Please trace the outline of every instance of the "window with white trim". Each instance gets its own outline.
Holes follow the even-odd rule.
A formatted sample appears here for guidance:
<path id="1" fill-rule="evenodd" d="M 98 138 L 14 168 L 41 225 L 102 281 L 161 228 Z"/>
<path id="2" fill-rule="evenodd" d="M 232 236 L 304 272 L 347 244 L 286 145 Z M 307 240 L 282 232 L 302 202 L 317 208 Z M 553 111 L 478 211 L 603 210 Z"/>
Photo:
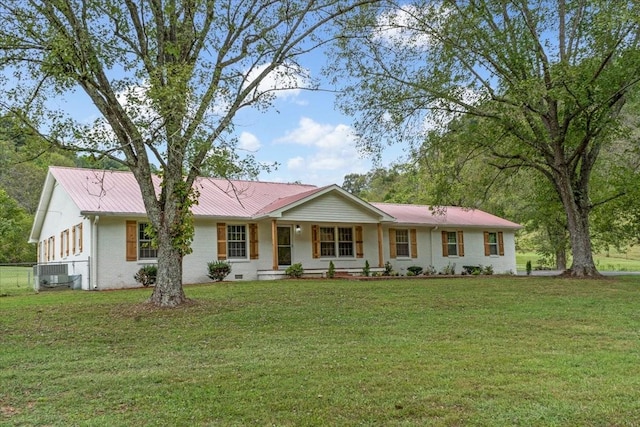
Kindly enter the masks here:
<path id="1" fill-rule="evenodd" d="M 396 257 L 410 257 L 409 231 L 406 229 L 396 229 L 395 236 L 396 234 Z"/>
<path id="2" fill-rule="evenodd" d="M 448 232 L 447 233 L 447 252 L 449 256 L 456 256 L 459 254 L 458 249 L 458 244 L 457 237 L 458 233 L 454 231 L 450 231 Z"/>
<path id="3" fill-rule="evenodd" d="M 488 240 L 487 243 L 489 250 L 489 254 L 492 255 L 499 255 L 498 237 L 496 232 L 489 232 L 487 236 Z"/>
<path id="4" fill-rule="evenodd" d="M 354 257 L 354 235 L 353 228 L 349 227 L 319 227 L 320 253 L 320 257 Z"/>
<path id="5" fill-rule="evenodd" d="M 138 225 L 138 255 L 139 259 L 153 259 L 157 258 L 157 248 L 154 248 L 152 244 L 152 239 L 150 235 L 146 231 L 148 223 L 139 222 Z"/>
<path id="6" fill-rule="evenodd" d="M 227 225 L 227 254 L 228 258 L 243 259 L 247 259 L 247 233 L 245 225 Z"/>

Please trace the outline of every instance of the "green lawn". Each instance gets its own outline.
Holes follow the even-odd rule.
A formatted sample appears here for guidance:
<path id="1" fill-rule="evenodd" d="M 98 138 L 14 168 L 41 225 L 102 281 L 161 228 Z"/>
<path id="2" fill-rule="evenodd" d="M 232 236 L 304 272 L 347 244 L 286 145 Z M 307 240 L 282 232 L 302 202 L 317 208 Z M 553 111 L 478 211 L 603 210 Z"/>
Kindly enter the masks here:
<path id="1" fill-rule="evenodd" d="M 640 271 L 640 247 L 632 247 L 625 253 L 620 253 L 613 251 L 608 254 L 604 253 L 598 253 L 594 254 L 594 260 L 599 271 Z M 534 252 L 516 252 L 516 262 L 518 271 L 524 271 L 526 267 L 526 262 L 531 260 L 534 270 L 539 263 L 540 255 Z"/>
<path id="2" fill-rule="evenodd" d="M 15 295 L 33 293 L 33 268 L 29 266 L 0 266 L 0 296 Z"/>
<path id="3" fill-rule="evenodd" d="M 640 424 L 640 312 L 638 308 L 640 277 L 624 277 L 582 281 L 539 277 L 471 277 L 454 279 L 420 279 L 361 282 L 321 280 L 222 283 L 186 287 L 187 294 L 197 302 L 177 310 L 153 310 L 140 303 L 151 294 L 148 289 L 106 292 L 62 291 L 0 298 L 0 425 L 103 426 L 238 426 L 242 425 L 313 426 L 349 425 L 402 426 L 432 425 L 513 426 L 631 426 Z"/>

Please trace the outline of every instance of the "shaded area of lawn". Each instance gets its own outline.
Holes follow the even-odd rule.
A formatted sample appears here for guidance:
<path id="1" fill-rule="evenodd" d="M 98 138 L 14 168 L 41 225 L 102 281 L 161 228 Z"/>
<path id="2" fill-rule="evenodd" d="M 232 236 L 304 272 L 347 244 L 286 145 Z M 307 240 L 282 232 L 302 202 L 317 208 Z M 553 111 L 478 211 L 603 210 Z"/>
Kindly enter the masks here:
<path id="1" fill-rule="evenodd" d="M 179 310 L 154 310 L 142 305 L 150 290 L 107 292 L 65 292 L 7 297 L 0 301 L 0 424 L 35 425 L 517 425 L 637 425 L 640 421 L 640 315 L 637 302 L 640 277 L 580 281 L 552 278 L 472 277 L 455 279 L 360 282 L 320 280 L 226 283 L 187 287 L 187 293 L 197 303 Z"/>

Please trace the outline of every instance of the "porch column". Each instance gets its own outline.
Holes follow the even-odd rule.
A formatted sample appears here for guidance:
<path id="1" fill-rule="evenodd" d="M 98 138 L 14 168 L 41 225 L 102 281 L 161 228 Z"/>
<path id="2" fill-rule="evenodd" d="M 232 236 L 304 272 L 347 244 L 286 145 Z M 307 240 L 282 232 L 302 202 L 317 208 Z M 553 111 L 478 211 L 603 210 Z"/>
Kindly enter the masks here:
<path id="1" fill-rule="evenodd" d="M 277 220 L 273 218 L 272 223 L 272 259 L 272 270 L 276 271 L 277 269 L 278 271 L 278 255 L 277 250 L 278 252 L 277 231 Z"/>
<path id="2" fill-rule="evenodd" d="M 384 267 L 383 250 L 383 237 L 382 224 L 378 222 L 377 226 L 378 236 L 378 248 L 379 262 L 378 267 Z"/>

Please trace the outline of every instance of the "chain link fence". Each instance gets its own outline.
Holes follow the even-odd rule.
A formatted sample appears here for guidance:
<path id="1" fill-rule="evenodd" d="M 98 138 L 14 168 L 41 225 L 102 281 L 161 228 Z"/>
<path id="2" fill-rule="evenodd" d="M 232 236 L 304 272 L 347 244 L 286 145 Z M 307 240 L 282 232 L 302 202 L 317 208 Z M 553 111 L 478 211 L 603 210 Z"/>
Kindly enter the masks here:
<path id="1" fill-rule="evenodd" d="M 0 296 L 8 296 L 35 292 L 34 285 L 33 267 L 36 263 L 19 263 L 15 264 L 0 264 Z"/>

